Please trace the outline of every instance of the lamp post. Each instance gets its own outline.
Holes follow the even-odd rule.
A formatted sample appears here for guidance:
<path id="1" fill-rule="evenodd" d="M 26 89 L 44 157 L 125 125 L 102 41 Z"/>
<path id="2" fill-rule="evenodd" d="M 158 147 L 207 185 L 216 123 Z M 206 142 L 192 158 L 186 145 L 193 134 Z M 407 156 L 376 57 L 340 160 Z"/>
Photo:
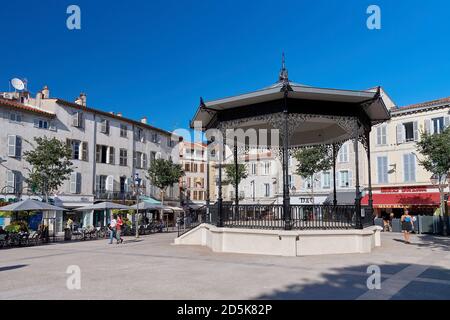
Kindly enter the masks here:
<path id="1" fill-rule="evenodd" d="M 139 238 L 139 224 L 138 226 L 139 220 L 139 214 L 140 188 L 142 179 L 140 178 L 138 173 L 135 173 L 134 180 L 133 179 L 134 183 L 132 185 L 133 191 L 136 195 L 136 209 L 135 228 L 136 228 L 135 233 L 135 237 L 138 238 Z"/>
<path id="2" fill-rule="evenodd" d="M 437 186 L 440 194 L 440 216 L 442 217 L 443 223 L 443 235 L 447 237 L 447 222 L 445 210 L 444 195 L 444 190 L 445 186 L 443 182 L 443 181 L 448 180 L 450 180 L 447 174 L 445 178 L 443 177 L 445 176 L 437 174 L 433 174 L 431 178 L 430 179 L 431 183 L 435 186 Z"/>

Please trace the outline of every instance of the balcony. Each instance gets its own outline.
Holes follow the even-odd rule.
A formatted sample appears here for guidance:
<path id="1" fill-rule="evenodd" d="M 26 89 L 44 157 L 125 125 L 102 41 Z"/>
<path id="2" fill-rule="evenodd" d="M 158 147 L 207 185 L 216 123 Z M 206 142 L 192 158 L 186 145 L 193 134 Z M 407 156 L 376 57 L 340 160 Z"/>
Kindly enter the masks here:
<path id="1" fill-rule="evenodd" d="M 135 195 L 133 195 L 133 192 L 110 191 L 101 190 L 99 191 L 95 191 L 94 194 L 94 199 L 97 200 L 110 201 L 117 200 L 115 201 L 135 200 Z"/>

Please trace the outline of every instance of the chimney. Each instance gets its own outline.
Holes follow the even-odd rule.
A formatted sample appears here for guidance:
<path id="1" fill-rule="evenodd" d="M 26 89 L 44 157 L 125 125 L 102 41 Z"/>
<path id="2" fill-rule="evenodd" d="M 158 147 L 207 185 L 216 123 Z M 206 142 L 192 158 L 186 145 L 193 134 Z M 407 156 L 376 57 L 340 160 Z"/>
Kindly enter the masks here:
<path id="1" fill-rule="evenodd" d="M 117 116 L 122 117 L 122 112 L 118 112 L 117 115 Z"/>
<path id="2" fill-rule="evenodd" d="M 80 105 L 84 106 L 88 105 L 86 103 L 87 98 L 86 100 L 86 94 L 84 93 L 80 93 L 79 97 L 75 100 L 75 103 Z"/>
<path id="3" fill-rule="evenodd" d="M 47 85 L 45 85 L 41 92 L 42 94 L 42 99 L 49 99 L 50 95 L 49 94 L 49 90 Z"/>
<path id="4" fill-rule="evenodd" d="M 141 120 L 141 123 L 146 124 L 147 124 L 147 117 L 143 117 Z"/>

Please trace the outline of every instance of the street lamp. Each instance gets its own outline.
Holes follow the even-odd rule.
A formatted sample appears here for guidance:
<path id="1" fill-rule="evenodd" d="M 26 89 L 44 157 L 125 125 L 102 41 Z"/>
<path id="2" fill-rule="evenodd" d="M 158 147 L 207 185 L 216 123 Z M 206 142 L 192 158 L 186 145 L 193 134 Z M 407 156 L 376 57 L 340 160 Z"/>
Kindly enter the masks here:
<path id="1" fill-rule="evenodd" d="M 443 235 L 447 237 L 447 222 L 445 210 L 444 195 L 444 190 L 445 186 L 442 181 L 449 180 L 450 180 L 447 174 L 446 180 L 443 176 L 434 173 L 430 179 L 431 183 L 435 186 L 437 186 L 440 194 L 440 215 L 443 219 Z"/>
<path id="2" fill-rule="evenodd" d="M 142 179 L 140 178 L 138 173 L 135 173 L 134 179 L 132 178 L 134 182 L 132 185 L 133 192 L 136 194 L 136 211 L 135 226 L 136 230 L 135 233 L 135 237 L 138 238 L 139 236 L 139 228 L 138 224 L 139 220 L 139 214 L 140 188 Z"/>

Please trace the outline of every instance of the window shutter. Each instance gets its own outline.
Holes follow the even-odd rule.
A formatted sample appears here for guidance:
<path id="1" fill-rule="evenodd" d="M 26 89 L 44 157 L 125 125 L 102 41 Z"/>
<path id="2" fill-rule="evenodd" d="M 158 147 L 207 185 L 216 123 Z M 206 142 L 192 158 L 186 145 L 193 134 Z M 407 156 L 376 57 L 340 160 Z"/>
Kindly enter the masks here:
<path id="1" fill-rule="evenodd" d="M 351 187 L 353 184 L 352 170 L 351 172 L 349 169 L 348 174 L 348 187 Z"/>
<path id="2" fill-rule="evenodd" d="M 77 194 L 81 193 L 81 173 L 78 172 L 77 174 L 76 183 L 76 193 L 79 193 Z"/>
<path id="3" fill-rule="evenodd" d="M 17 140 L 17 136 L 15 135 L 8 135 L 8 156 L 12 157 L 16 157 L 16 152 L 17 150 L 16 146 Z"/>
<path id="4" fill-rule="evenodd" d="M 403 124 L 397 124 L 396 130 L 397 134 L 397 144 L 400 144 L 404 142 L 405 130 Z"/>
<path id="5" fill-rule="evenodd" d="M 81 158 L 83 161 L 87 161 L 88 159 L 88 144 L 87 142 L 83 142 L 79 145 L 81 145 Z"/>
<path id="6" fill-rule="evenodd" d="M 115 160 L 115 148 L 113 147 L 108 147 L 109 153 L 109 164 L 113 164 L 114 166 Z"/>
<path id="7" fill-rule="evenodd" d="M 100 191 L 100 177 L 101 176 L 97 175 L 95 177 L 95 189 L 96 191 Z"/>
<path id="8" fill-rule="evenodd" d="M 381 141 L 383 145 L 386 145 L 387 143 L 387 126 L 385 125 L 383 126 L 382 127 L 382 141 Z"/>
<path id="9" fill-rule="evenodd" d="M 444 119 L 444 128 L 448 128 L 450 125 L 450 118 L 449 116 L 445 116 Z"/>
<path id="10" fill-rule="evenodd" d="M 72 172 L 70 178 L 70 193 L 74 194 L 77 193 L 77 174 L 76 172 Z"/>
<path id="11" fill-rule="evenodd" d="M 404 168 L 404 181 L 407 182 L 410 180 L 409 177 L 409 158 L 408 154 L 404 154 L 403 156 Z"/>
<path id="12" fill-rule="evenodd" d="M 418 123 L 419 122 L 415 121 L 413 123 L 413 135 L 414 141 L 418 141 L 419 135 L 418 127 Z"/>
<path id="13" fill-rule="evenodd" d="M 416 178 L 415 175 L 416 175 L 415 171 L 416 163 L 416 159 L 414 155 L 412 154 L 409 155 L 410 159 L 409 161 L 410 163 L 410 174 L 409 172 L 410 177 L 410 181 L 415 182 Z"/>
<path id="14" fill-rule="evenodd" d="M 137 165 L 137 152 L 133 152 L 133 167 L 135 167 L 136 169 Z"/>
<path id="15" fill-rule="evenodd" d="M 382 157 L 378 157 L 377 160 L 377 173 L 378 183 L 382 183 L 382 159 L 383 159 Z"/>
<path id="16" fill-rule="evenodd" d="M 8 193 L 14 193 L 15 191 L 16 181 L 14 172 L 10 170 L 8 170 L 7 173 L 7 179 L 6 184 L 8 188 L 6 188 Z"/>
<path id="17" fill-rule="evenodd" d="M 432 133 L 431 128 L 431 121 L 430 119 L 426 119 L 424 123 L 425 128 L 425 132 L 428 134 L 431 134 Z"/>
<path id="18" fill-rule="evenodd" d="M 124 186 L 125 192 L 130 192 L 131 188 L 131 184 L 132 184 L 131 178 L 127 178 L 126 177 Z"/>
<path id="19" fill-rule="evenodd" d="M 142 167 L 145 169 L 147 169 L 147 154 L 143 153 L 142 154 Z"/>
<path id="20" fill-rule="evenodd" d="M 108 175 L 110 176 L 107 176 L 106 183 L 106 191 L 112 191 L 110 192 L 114 191 L 114 177 L 112 175 Z"/>

